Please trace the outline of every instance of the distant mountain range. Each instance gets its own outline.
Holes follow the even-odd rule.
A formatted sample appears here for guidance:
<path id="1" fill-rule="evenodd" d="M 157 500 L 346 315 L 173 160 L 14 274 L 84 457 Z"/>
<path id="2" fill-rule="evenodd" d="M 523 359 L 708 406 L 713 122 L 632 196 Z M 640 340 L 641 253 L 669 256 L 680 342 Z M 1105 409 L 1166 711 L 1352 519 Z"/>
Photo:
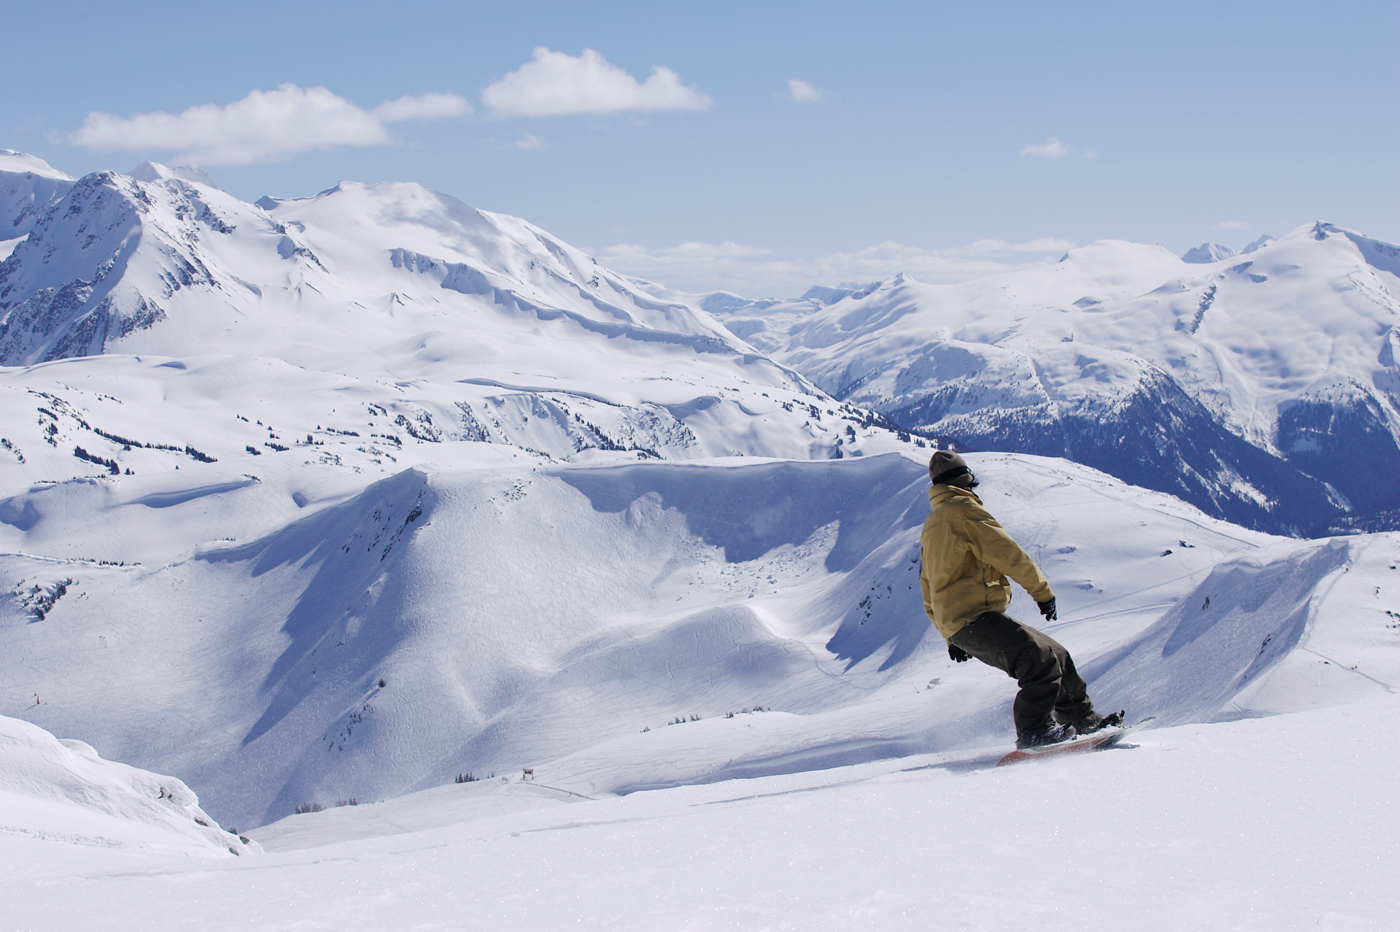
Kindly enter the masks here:
<path id="1" fill-rule="evenodd" d="M 904 429 L 974 450 L 1008 450 L 1064 457 L 1094 466 L 1129 482 L 1178 495 L 1210 513 L 1247 526 L 1290 535 L 1400 526 L 1400 247 L 1319 221 L 1276 240 L 1262 236 L 1241 255 L 1208 243 L 1179 258 L 1161 247 L 1104 240 L 1072 251 L 1056 264 L 949 285 L 925 285 L 903 276 L 861 287 L 816 288 L 792 302 L 749 301 L 721 292 L 700 302 L 735 333 L 840 399 L 876 410 Z"/>
<path id="2" fill-rule="evenodd" d="M 457 388 L 419 406 L 449 433 L 567 456 L 585 448 L 642 450 L 666 458 L 732 453 L 825 458 L 857 452 L 848 425 L 878 436 L 910 434 L 961 448 L 1065 456 L 1140 485 L 1180 496 L 1212 514 L 1253 528 L 1296 535 L 1400 527 L 1400 248 L 1321 221 L 1251 243 L 1241 254 L 1208 242 L 1179 258 L 1161 247 L 1104 240 L 1072 251 L 1056 264 L 950 285 L 923 285 L 904 275 L 864 286 L 815 287 L 800 299 L 755 301 L 726 293 L 684 296 L 621 276 L 521 219 L 481 211 L 416 185 L 343 183 L 312 198 L 245 203 L 223 192 L 204 170 L 143 163 L 127 175 L 103 172 L 75 180 L 35 158 L 6 150 L 0 154 L 0 225 L 12 254 L 0 265 L 0 363 L 16 366 L 104 354 L 208 355 L 275 358 L 309 370 Z M 847 403 L 843 421 L 818 422 L 801 404 L 836 412 L 829 399 Z"/>

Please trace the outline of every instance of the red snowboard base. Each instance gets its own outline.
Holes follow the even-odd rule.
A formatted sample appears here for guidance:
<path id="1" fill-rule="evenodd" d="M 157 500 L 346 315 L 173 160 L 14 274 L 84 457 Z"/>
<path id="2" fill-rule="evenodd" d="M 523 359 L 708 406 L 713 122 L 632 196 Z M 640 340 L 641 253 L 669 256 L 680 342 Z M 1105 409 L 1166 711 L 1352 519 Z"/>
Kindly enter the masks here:
<path id="1" fill-rule="evenodd" d="M 1134 730 L 1137 726 L 1109 728 L 1093 734 L 1053 744 L 1013 751 L 998 761 L 997 766 L 1035 759 L 1101 750 L 1113 747 L 1121 742 L 1123 738 Z"/>

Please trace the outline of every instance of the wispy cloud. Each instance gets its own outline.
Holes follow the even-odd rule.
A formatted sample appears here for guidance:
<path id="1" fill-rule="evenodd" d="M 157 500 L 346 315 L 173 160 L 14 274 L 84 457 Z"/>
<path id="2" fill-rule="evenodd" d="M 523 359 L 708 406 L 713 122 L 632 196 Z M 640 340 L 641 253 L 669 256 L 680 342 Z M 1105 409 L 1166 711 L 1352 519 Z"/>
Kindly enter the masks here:
<path id="1" fill-rule="evenodd" d="M 1061 142 L 1054 137 L 1050 137 L 1044 144 L 1028 144 L 1020 151 L 1020 155 L 1024 157 L 1049 158 L 1065 158 L 1071 154 L 1071 147 Z"/>
<path id="2" fill-rule="evenodd" d="M 1220 221 L 1214 225 L 1214 229 L 1221 230 L 1250 230 L 1249 224 L 1236 220 Z"/>
<path id="3" fill-rule="evenodd" d="M 486 88 L 481 101 L 497 116 L 551 116 L 571 114 L 599 114 L 632 111 L 702 110 L 711 106 L 710 98 L 694 88 L 682 85 L 680 77 L 668 67 L 655 66 L 645 82 L 639 82 L 624 70 L 610 63 L 597 50 L 585 49 L 579 57 L 537 46 L 531 60 Z"/>
<path id="4" fill-rule="evenodd" d="M 991 239 L 982 239 L 968 245 L 943 251 L 942 256 L 971 256 L 988 257 L 1002 255 L 1024 253 L 1062 253 L 1077 246 L 1075 242 L 1067 240 L 1047 237 L 1020 243 L 1011 243 L 1003 240 Z"/>
<path id="5" fill-rule="evenodd" d="M 794 79 L 787 81 L 792 101 L 805 103 L 816 102 L 822 100 L 823 92 L 806 81 Z"/>
<path id="6" fill-rule="evenodd" d="M 545 142 L 533 134 L 528 132 L 522 132 L 519 138 L 509 145 L 510 147 L 525 150 L 540 150 L 547 147 Z"/>
<path id="7" fill-rule="evenodd" d="M 371 116 L 383 123 L 391 123 L 415 120 L 426 120 L 456 117 L 472 113 L 472 108 L 464 98 L 456 95 L 440 93 L 431 93 L 420 96 L 407 96 L 383 103 L 369 112 Z"/>
<path id="8" fill-rule="evenodd" d="M 398 98 L 367 111 L 323 87 L 302 88 L 288 82 L 271 91 L 256 91 L 229 105 L 202 104 L 176 114 L 159 111 L 124 117 L 98 112 L 89 113 L 82 126 L 68 137 L 71 143 L 90 149 L 106 151 L 154 151 L 178 153 L 175 160 L 210 165 L 237 165 L 277 160 L 298 153 L 347 146 L 375 146 L 395 143 L 386 125 L 411 120 L 439 119 L 470 114 L 471 106 L 463 97 L 439 93 Z"/>
<path id="9" fill-rule="evenodd" d="M 946 250 L 930 250 L 889 241 L 851 252 L 839 252 L 817 258 L 776 258 L 773 249 L 727 242 L 714 244 L 694 242 L 656 250 L 633 244 L 622 244 L 598 250 L 597 257 L 619 272 L 655 281 L 677 290 L 695 293 L 723 290 L 754 297 L 791 297 L 802 293 L 813 284 L 837 285 L 843 282 L 883 280 L 903 271 L 921 282 L 954 283 L 985 275 L 1051 262 L 1076 245 L 1071 241 L 1051 237 L 1020 243 L 989 239 Z"/>

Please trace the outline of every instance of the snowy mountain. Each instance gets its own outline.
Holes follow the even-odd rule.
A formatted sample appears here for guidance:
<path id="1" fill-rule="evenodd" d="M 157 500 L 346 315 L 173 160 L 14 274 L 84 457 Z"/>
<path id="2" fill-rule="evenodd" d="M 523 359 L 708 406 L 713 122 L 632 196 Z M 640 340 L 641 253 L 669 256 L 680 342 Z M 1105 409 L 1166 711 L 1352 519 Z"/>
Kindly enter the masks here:
<path id="1" fill-rule="evenodd" d="M 158 182 L 173 179 L 177 179 L 195 183 L 216 190 L 223 190 L 212 175 L 200 166 L 188 165 L 169 167 L 150 161 L 144 161 L 125 174 L 136 180 L 146 182 Z"/>
<path id="2" fill-rule="evenodd" d="M 839 399 L 874 409 L 906 429 L 976 449 L 1009 450 L 1070 457 L 1131 482 L 1182 496 L 1215 516 L 1279 533 L 1316 533 L 1329 526 L 1389 527 L 1386 509 L 1395 509 L 1400 458 L 1400 248 L 1321 222 L 1252 246 L 1250 255 L 1189 264 L 1160 247 L 1108 241 L 1073 250 L 1058 264 L 946 286 L 922 285 L 903 275 L 828 300 L 816 294 L 786 303 L 749 305 L 725 295 L 704 305 L 736 334 L 803 373 Z"/>
<path id="3" fill-rule="evenodd" d="M 0 361 L 15 367 L 97 356 L 205 358 L 199 369 L 260 357 L 280 372 L 281 391 L 304 395 L 354 381 L 364 416 L 399 425 L 392 440 L 484 440 L 561 458 L 596 449 L 670 458 L 737 454 L 827 458 L 852 453 L 853 431 L 876 440 L 871 452 L 906 445 L 869 413 L 835 404 L 803 378 L 751 349 L 701 311 L 654 297 L 523 220 L 481 211 L 413 184 L 342 184 L 311 199 L 243 203 L 210 185 L 198 171 L 143 163 L 132 176 L 100 172 L 78 180 L 46 210 L 0 268 Z M 368 423 L 330 404 L 277 420 L 298 439 L 334 424 L 341 436 Z M 115 450 L 90 436 L 83 448 L 113 462 Z M 123 398 L 124 376 L 103 389 L 107 396 Z M 242 408 L 262 403 L 254 391 Z"/>
<path id="4" fill-rule="evenodd" d="M 76 180 L 46 208 L 0 269 L 0 347 L 11 366 L 0 371 L 0 563 L 11 575 L 0 637 L 14 665 L 3 682 L 4 709 L 129 762 L 187 778 L 218 815 L 242 826 L 284 814 L 352 771 L 368 781 L 348 795 L 395 793 L 551 745 L 577 747 L 553 732 L 509 723 L 536 720 L 543 706 L 514 697 L 510 684 L 542 685 L 536 674 L 560 656 L 532 653 L 537 639 L 576 650 L 578 638 L 610 638 L 613 602 L 590 604 L 570 562 L 605 580 L 620 572 L 618 554 L 586 534 L 558 553 L 552 514 L 528 509 L 501 536 L 445 504 L 464 498 L 489 511 L 517 501 L 551 468 L 736 456 L 884 462 L 877 454 L 925 446 L 865 411 L 838 403 L 687 305 L 658 299 L 522 220 L 478 211 L 420 186 L 342 184 L 313 198 L 245 204 L 207 184 L 197 172 L 146 164 L 131 176 L 102 172 Z M 519 650 L 451 641 L 457 673 L 432 672 L 401 658 L 416 626 L 461 638 L 464 606 L 481 606 L 472 638 L 500 624 L 536 631 Z M 450 607 L 403 616 L 395 567 L 421 553 Z M 299 664 L 303 623 L 315 630 L 313 656 L 329 624 L 358 646 L 346 666 L 311 665 L 309 691 Z M 402 762 L 369 775 L 358 750 L 385 753 L 360 722 L 377 707 L 392 742 L 410 742 Z M 556 632 L 557 613 L 532 609 L 541 580 L 563 576 L 575 618 Z M 597 531 L 568 481 L 547 481 L 559 514 L 577 529 Z M 720 486 L 726 470 L 671 473 L 658 474 Z M 361 737 L 332 758 L 319 742 L 342 732 Z M 451 525 L 453 537 L 419 550 L 420 531 Z M 441 745 L 444 708 L 454 715 L 455 752 Z M 692 628 L 727 615 L 703 599 Z M 327 564 L 328 575 L 301 575 L 336 552 L 355 561 Z M 378 591 L 392 583 L 383 613 L 363 617 Z M 114 706 L 82 685 L 86 680 L 126 697 Z M 76 643 L 55 620 L 87 617 Z M 486 595 L 501 586 L 525 600 L 498 604 Z M 446 706 L 428 700 L 439 687 L 461 697 Z M 605 715 L 577 741 L 618 726 Z M 61 657 L 99 660 L 82 674 Z M 523 736 L 503 744 L 495 736 L 508 724 Z M 188 705 L 191 715 L 171 724 L 167 711 Z M 790 492 L 771 507 L 800 508 Z M 377 634 L 355 641 L 364 620 Z M 762 471 L 760 486 L 786 474 Z M 466 688 L 456 676 L 478 666 Z M 166 662 L 188 672 L 171 680 Z M 304 551 L 284 565 L 285 548 Z"/>
<path id="5" fill-rule="evenodd" d="M 1393 783 L 1394 750 L 1373 738 L 1395 717 L 1398 534 L 1304 540 L 1267 534 L 1335 519 L 1378 522 L 1393 438 L 1395 250 L 1323 224 L 1214 263 L 1189 264 L 1157 247 L 1095 243 L 1050 268 L 936 290 L 908 280 L 814 288 L 799 300 L 753 302 L 725 292 L 694 300 L 618 276 L 536 227 L 410 184 L 341 184 L 312 198 L 239 202 L 197 169 L 153 165 L 71 179 L 30 157 L 5 152 L 0 167 L 12 248 L 0 276 L 0 839 L 6 919 L 28 928 L 610 927 L 1117 928 L 1097 897 L 1064 896 L 1087 876 L 1163 926 L 1361 927 L 1392 910 L 1382 897 L 1393 833 L 1370 805 Z M 954 665 L 924 616 L 916 578 L 929 446 L 890 421 L 995 453 L 969 453 L 990 509 L 1047 571 L 1062 614 L 1048 629 L 1071 648 L 1099 706 L 1156 718 L 1131 750 L 1019 771 L 994 765 L 1011 743 L 1011 683 L 981 664 Z M 1025 882 L 1033 905 L 1006 897 L 1007 876 Z M 1063 826 L 1075 825 L 1076 858 L 1065 861 Z M 1035 617 L 1022 592 L 1010 612 Z"/>
<path id="6" fill-rule="evenodd" d="M 1217 244 L 1204 243 L 1200 246 L 1191 249 L 1182 255 L 1182 260 L 1187 263 L 1206 264 L 1213 263 L 1236 255 L 1235 251 L 1228 247 Z"/>
<path id="7" fill-rule="evenodd" d="M 0 149 L 0 260 L 6 258 L 28 233 L 38 219 L 72 187 L 74 179 L 54 169 L 41 159 L 9 149 Z"/>
<path id="8" fill-rule="evenodd" d="M 19 554 L 0 557 L 0 567 L 15 582 L 0 630 L 0 650 L 15 663 L 4 685 L 4 706 L 54 733 L 80 737 L 114 758 L 182 777 L 219 821 L 247 827 L 343 798 L 386 799 L 456 779 L 539 767 L 588 796 L 1011 741 L 1006 683 L 952 666 L 922 612 L 917 581 L 918 532 L 928 505 L 922 458 L 889 455 L 836 461 L 733 461 L 406 470 L 257 538 L 210 542 L 174 562 L 127 565 Z M 1398 554 L 1394 537 L 1311 542 L 1272 538 L 1208 518 L 1185 504 L 1061 461 L 1000 454 L 974 458 L 990 505 L 1054 579 L 1065 619 L 1054 633 L 1074 646 L 1101 702 L 1177 724 L 1299 701 L 1299 682 L 1324 705 L 1367 686 L 1339 666 L 1334 677 L 1298 648 L 1362 657 L 1372 675 L 1389 678 L 1394 652 L 1361 646 L 1388 600 L 1359 611 Z M 172 528 L 209 508 L 259 507 L 260 487 L 246 484 L 189 498 L 145 496 L 125 505 L 135 537 L 154 511 Z M 747 722 L 761 723 L 762 741 L 752 744 Z"/>

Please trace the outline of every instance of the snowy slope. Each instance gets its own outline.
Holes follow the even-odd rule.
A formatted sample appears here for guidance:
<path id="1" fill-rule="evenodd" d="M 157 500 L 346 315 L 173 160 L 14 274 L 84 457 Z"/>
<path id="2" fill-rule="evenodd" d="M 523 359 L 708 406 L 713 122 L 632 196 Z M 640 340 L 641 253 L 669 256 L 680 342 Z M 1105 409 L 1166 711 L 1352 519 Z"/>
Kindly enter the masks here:
<path id="1" fill-rule="evenodd" d="M 902 275 L 827 303 L 821 297 L 754 309 L 725 300 L 709 308 L 745 339 L 801 371 L 840 399 L 876 409 L 905 427 L 981 449 L 1011 449 L 1072 457 L 1136 483 L 1179 494 L 1211 513 L 1260 527 L 1296 533 L 1327 525 L 1344 509 L 1363 512 L 1394 497 L 1400 466 L 1400 248 L 1319 222 L 1241 256 L 1204 263 L 1186 263 L 1159 247 L 1107 241 L 1074 250 L 1055 265 L 947 286 L 921 285 Z"/>
<path id="2" fill-rule="evenodd" d="M 474 774 L 556 763 L 565 787 L 590 794 L 789 770 L 1010 739 L 1009 692 L 1000 678 L 952 667 L 922 613 L 917 584 L 917 533 L 927 507 L 922 459 L 884 456 L 842 461 L 542 466 L 453 471 L 407 470 L 253 541 L 213 543 L 172 564 L 131 566 L 17 555 L 0 559 L 14 583 L 0 642 L 15 664 L 2 701 L 40 726 L 86 739 L 109 755 L 185 778 L 219 819 L 244 826 L 278 817 L 305 803 L 384 798 Z M 1251 707 L 1243 696 L 1307 641 L 1322 599 L 1367 597 L 1396 555 L 1389 536 L 1320 543 L 1279 540 L 1214 521 L 1177 501 L 1059 461 L 1004 455 L 977 460 L 991 506 L 1051 575 L 1068 621 L 1051 630 L 1075 648 L 1105 702 L 1172 721 L 1200 721 Z M 762 750 L 735 746 L 732 714 L 757 707 Z M 1374 625 L 1385 619 L 1379 604 L 1360 618 L 1339 611 L 1328 625 Z M 685 736 L 688 749 L 657 754 L 659 730 Z M 1263 609 L 1247 581 L 1258 576 L 1278 595 Z M 1168 703 L 1152 685 L 1164 679 L 1192 690 Z M 153 729 L 149 722 L 173 707 L 183 714 Z M 1207 616 L 1180 614 L 1210 596 Z M 100 703 L 115 691 L 126 697 L 118 707 Z M 1309 682 L 1331 682 L 1309 667 Z"/>
<path id="3" fill-rule="evenodd" d="M 253 833 L 270 852 L 262 857 L 189 862 L 0 835 L 0 901 L 15 928 L 124 930 L 286 928 L 312 930 L 440 928 L 467 929 L 761 930 L 779 928 L 880 930 L 966 929 L 1113 932 L 1123 929 L 1388 930 L 1400 901 L 1393 879 L 1397 822 L 1390 800 L 1399 759 L 1393 743 L 1375 741 L 1394 721 L 1396 702 L 1388 697 L 1326 710 L 1143 732 L 1130 750 L 996 769 L 996 751 L 924 755 L 826 770 L 588 799 L 553 788 L 547 774 L 445 786 L 393 800 L 294 816 Z"/>
<path id="4" fill-rule="evenodd" d="M 1182 255 L 1182 261 L 1190 263 L 1200 263 L 1204 264 L 1213 263 L 1236 255 L 1233 249 L 1217 244 L 1207 242 L 1198 247 L 1194 247 Z"/>
<path id="5" fill-rule="evenodd" d="M 0 260 L 5 259 L 30 231 L 35 223 L 49 207 L 62 198 L 72 186 L 74 179 L 56 170 L 37 157 L 7 149 L 0 149 Z"/>
<path id="6" fill-rule="evenodd" d="M 93 748 L 78 740 L 59 741 L 42 729 L 27 722 L 0 715 L 0 835 L 67 844 L 160 854 L 219 858 L 262 853 L 260 844 L 223 830 L 199 807 L 196 797 L 182 781 L 100 758 Z"/>

